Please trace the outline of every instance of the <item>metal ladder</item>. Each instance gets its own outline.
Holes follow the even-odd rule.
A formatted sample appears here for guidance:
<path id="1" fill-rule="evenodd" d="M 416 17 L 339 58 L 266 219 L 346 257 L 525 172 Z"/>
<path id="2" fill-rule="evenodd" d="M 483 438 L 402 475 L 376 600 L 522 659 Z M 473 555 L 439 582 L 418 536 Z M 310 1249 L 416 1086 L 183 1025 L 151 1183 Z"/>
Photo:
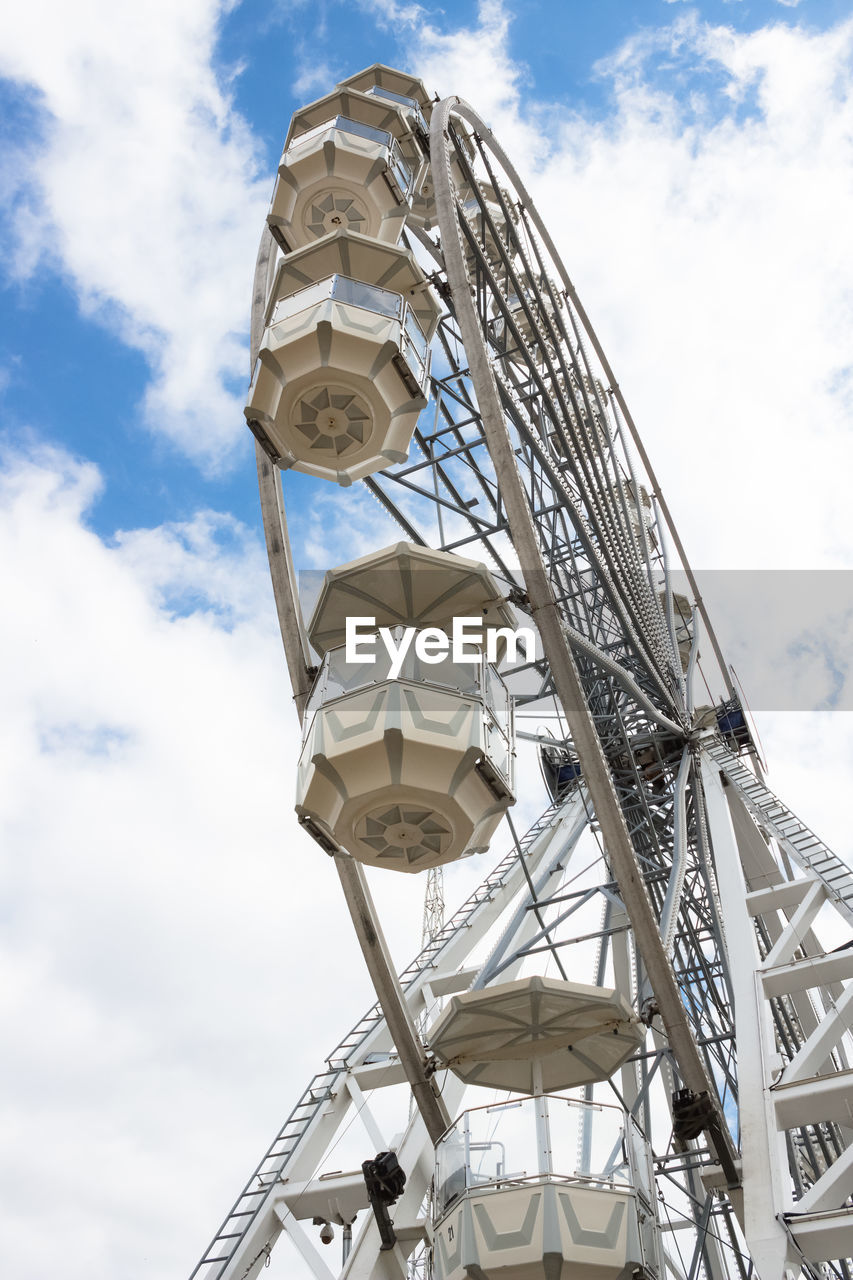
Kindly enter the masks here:
<path id="1" fill-rule="evenodd" d="M 853 924 L 853 871 L 817 836 L 759 779 L 721 741 L 711 740 L 704 744 L 705 750 L 728 780 L 737 790 L 749 811 L 765 831 L 776 839 L 802 870 L 821 881 L 830 900 L 849 923 Z"/>
<path id="2" fill-rule="evenodd" d="M 190 1280 L 215 1280 L 222 1275 L 239 1244 L 262 1209 L 272 1188 L 280 1182 L 288 1164 L 322 1106 L 330 1100 L 338 1083 L 352 1066 L 358 1049 L 384 1022 L 379 1002 L 371 1007 L 327 1058 L 327 1068 L 314 1076 L 249 1179 L 190 1276 Z M 514 845 L 444 926 L 422 949 L 399 977 L 405 992 L 435 966 L 440 954 L 456 935 L 469 926 L 473 918 L 503 887 L 518 861 L 550 826 L 558 821 L 571 799 L 567 798 L 547 808 L 521 839 L 518 848 Z"/>

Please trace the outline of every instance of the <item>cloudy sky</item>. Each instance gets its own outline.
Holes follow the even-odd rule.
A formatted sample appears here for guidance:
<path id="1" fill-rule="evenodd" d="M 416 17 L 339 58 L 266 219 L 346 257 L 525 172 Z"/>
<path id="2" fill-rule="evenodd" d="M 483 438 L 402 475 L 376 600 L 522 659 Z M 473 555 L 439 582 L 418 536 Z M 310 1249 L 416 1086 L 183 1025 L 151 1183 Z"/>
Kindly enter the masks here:
<path id="1" fill-rule="evenodd" d="M 291 812 L 295 729 L 259 528 L 252 444 L 241 414 L 247 378 L 246 328 L 252 267 L 277 159 L 292 110 L 377 60 L 420 74 L 431 92 L 461 94 L 489 121 L 529 181 L 630 402 L 695 566 L 739 585 L 717 593 L 734 662 L 749 671 L 774 786 L 849 860 L 852 848 L 846 806 L 853 742 L 848 656 L 853 627 L 849 522 L 853 385 L 853 21 L 848 0 L 522 0 L 431 4 L 335 0 L 29 1 L 0 13 L 0 225 L 3 298 L 0 368 L 0 581 L 3 590 L 0 905 L 0 1266 L 17 1280 L 157 1280 L 187 1274 L 306 1080 L 370 1000 L 336 885 L 325 857 L 298 832 Z M 352 555 L 340 495 L 286 481 L 298 563 L 321 566 Z M 417 903 L 409 891 L 389 927 L 394 957 L 404 964 L 418 946 Z M 374 517 L 360 535 L 368 546 L 396 537 Z M 461 882 L 448 875 L 449 906 L 461 895 Z"/>

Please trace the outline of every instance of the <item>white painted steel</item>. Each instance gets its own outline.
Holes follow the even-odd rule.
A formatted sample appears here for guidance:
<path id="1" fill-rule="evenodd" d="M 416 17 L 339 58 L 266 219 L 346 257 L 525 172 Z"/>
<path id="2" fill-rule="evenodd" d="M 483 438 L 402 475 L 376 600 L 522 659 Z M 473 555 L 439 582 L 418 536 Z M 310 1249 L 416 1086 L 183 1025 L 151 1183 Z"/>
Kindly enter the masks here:
<path id="1" fill-rule="evenodd" d="M 777 868 L 777 883 L 753 890 L 749 886 L 774 874 L 767 846 L 760 842 L 750 851 L 736 838 L 731 819 L 736 816 L 742 834 L 747 806 L 766 820 L 772 803 L 773 824 L 791 833 L 801 826 L 750 772 L 710 739 L 702 756 L 702 776 L 726 922 L 729 955 L 732 962 L 739 1058 L 739 1107 L 744 1178 L 745 1234 L 760 1275 L 772 1276 L 786 1266 L 796 1268 L 800 1255 L 817 1265 L 828 1259 L 853 1256 L 853 1223 L 844 1206 L 853 1189 L 853 1142 L 795 1199 L 781 1174 L 787 1164 L 783 1145 L 786 1134 L 832 1121 L 849 1136 L 853 1119 L 853 1079 L 842 1044 L 853 1022 L 853 957 L 850 950 L 818 954 L 812 926 L 825 903 L 846 915 L 846 900 L 802 854 L 802 842 L 796 845 L 805 878 L 785 881 Z M 771 999 L 791 1001 L 806 1034 L 786 1063 L 777 1052 L 769 1016 Z M 761 922 L 770 945 L 761 959 L 752 943 L 745 951 L 743 919 L 747 914 Z M 814 1230 L 811 1215 L 830 1214 L 832 1224 Z M 818 1017 L 808 992 L 820 993 L 823 1011 Z M 753 875 L 743 878 L 744 858 Z M 723 776 L 729 781 L 729 797 L 724 793 Z"/>
<path id="2" fill-rule="evenodd" d="M 351 1077 L 361 1091 L 392 1089 L 404 1081 L 413 1087 L 397 1053 L 407 1045 L 404 1030 L 396 1029 L 393 1039 L 381 1006 L 377 1005 L 329 1058 L 327 1073 L 312 1085 L 275 1142 L 192 1274 L 195 1280 L 256 1280 L 280 1235 L 283 1226 L 276 1210 L 283 1181 L 308 1182 L 357 1113 L 347 1081 Z M 484 884 L 429 945 L 395 985 L 404 989 L 405 1018 L 410 1025 L 420 1019 L 428 990 L 449 994 L 476 979 L 482 965 L 466 968 L 466 963 L 518 896 L 527 873 L 544 884 L 562 874 L 562 866 L 571 859 L 585 818 L 583 796 L 577 795 L 547 815 L 534 828 L 521 860 L 514 852 L 504 859 Z M 370 1226 L 355 1238 L 346 1278 L 384 1276 L 400 1280 L 405 1274 L 405 1257 L 379 1253 L 376 1233 Z M 411 1119 L 406 1149 L 397 1153 L 422 1171 L 411 1183 L 413 1206 L 402 1222 L 416 1223 L 420 1203 L 432 1173 L 433 1144 L 417 1109 Z M 377 969 L 376 981 L 384 1004 L 388 1007 L 388 963 L 378 939 L 366 946 L 362 927 L 357 930 L 369 966 Z M 448 1075 L 441 1090 L 448 1111 L 457 1111 L 463 1087 Z M 344 890 L 355 920 L 360 893 L 347 883 Z M 356 880 L 361 871 L 353 861 L 340 861 Z M 446 1110 L 438 1123 L 437 1137 L 448 1123 Z"/>
<path id="3" fill-rule="evenodd" d="M 758 825 L 779 842 L 789 856 L 803 871 L 816 878 L 824 885 L 828 897 L 849 924 L 853 925 L 853 871 L 816 835 L 758 778 L 721 742 L 713 742 L 706 747 L 709 753 L 736 789 Z"/>
<path id="4" fill-rule="evenodd" d="M 784 1186 L 784 1172 L 787 1162 L 783 1135 L 776 1128 L 768 1089 L 775 1049 L 769 1008 L 761 996 L 756 973 L 759 961 L 755 937 L 746 911 L 744 878 L 740 855 L 718 770 L 703 752 L 701 770 L 710 835 L 717 872 L 732 979 L 738 1052 L 739 1117 L 743 1171 L 743 1227 L 751 1256 L 761 1280 L 771 1280 L 796 1263 L 790 1240 L 777 1216 L 789 1205 Z"/>

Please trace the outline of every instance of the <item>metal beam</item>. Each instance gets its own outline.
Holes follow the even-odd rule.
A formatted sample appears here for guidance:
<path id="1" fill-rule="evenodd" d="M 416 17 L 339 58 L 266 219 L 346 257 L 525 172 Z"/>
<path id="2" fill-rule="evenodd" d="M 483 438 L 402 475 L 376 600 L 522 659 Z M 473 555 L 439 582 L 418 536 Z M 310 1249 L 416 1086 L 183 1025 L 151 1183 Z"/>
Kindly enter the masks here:
<path id="1" fill-rule="evenodd" d="M 348 854 L 341 850 L 333 857 L 364 959 L 419 1110 L 433 1142 L 437 1141 L 449 1123 L 447 1111 L 434 1089 L 426 1068 L 426 1059 L 391 961 L 362 867 Z M 288 536 L 281 485 L 277 471 L 256 442 L 260 498 L 272 580 L 282 637 L 300 725 L 304 718 L 311 677 L 306 662 L 307 647 Z M 251 320 L 251 353 L 253 365 L 260 345 L 273 246 L 269 230 L 265 227 L 256 261 Z"/>
<path id="2" fill-rule="evenodd" d="M 770 1076 L 769 1056 L 774 1050 L 769 1008 L 759 989 L 756 973 L 758 958 L 756 942 L 744 898 L 744 877 L 730 813 L 716 764 L 702 752 L 700 764 L 709 831 L 726 929 L 726 940 L 733 993 L 739 1069 L 738 1096 L 743 1170 L 743 1228 L 757 1274 L 763 1280 L 779 1280 L 791 1258 L 789 1240 L 778 1217 L 786 1206 L 782 1180 L 787 1161 L 783 1134 L 779 1134 L 765 1085 Z"/>

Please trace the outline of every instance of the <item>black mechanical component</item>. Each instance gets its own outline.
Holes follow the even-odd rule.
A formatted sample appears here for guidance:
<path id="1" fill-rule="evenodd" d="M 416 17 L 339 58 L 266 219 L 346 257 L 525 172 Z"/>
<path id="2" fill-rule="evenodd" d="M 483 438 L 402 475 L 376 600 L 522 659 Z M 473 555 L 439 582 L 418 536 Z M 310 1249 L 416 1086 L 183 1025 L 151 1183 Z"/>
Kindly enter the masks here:
<path id="1" fill-rule="evenodd" d="M 674 1092 L 672 1096 L 673 1132 L 676 1139 L 683 1142 L 695 1139 L 713 1123 L 715 1117 L 713 1105 L 707 1091 L 696 1094 L 688 1088 L 683 1088 Z"/>
<path id="2" fill-rule="evenodd" d="M 672 1093 L 673 1136 L 676 1140 L 684 1143 L 696 1139 L 704 1132 L 708 1133 L 711 1146 L 719 1150 L 719 1141 L 721 1134 L 721 1125 L 718 1113 L 707 1091 L 703 1091 L 697 1094 L 688 1088 L 683 1088 Z M 741 1181 L 740 1162 L 731 1160 L 727 1162 L 721 1161 L 729 1189 L 739 1186 Z"/>
<path id="3" fill-rule="evenodd" d="M 403 1191 L 406 1180 L 406 1175 L 393 1152 L 379 1152 L 374 1160 L 363 1161 L 362 1169 L 369 1201 L 375 1217 L 381 1240 L 380 1251 L 386 1251 L 392 1249 L 396 1243 L 396 1235 L 387 1208 L 394 1204 Z"/>
<path id="4" fill-rule="evenodd" d="M 304 815 L 300 815 L 298 821 L 307 832 L 324 851 L 332 857 L 338 852 L 338 847 L 334 841 L 314 820 L 309 817 Z"/>

